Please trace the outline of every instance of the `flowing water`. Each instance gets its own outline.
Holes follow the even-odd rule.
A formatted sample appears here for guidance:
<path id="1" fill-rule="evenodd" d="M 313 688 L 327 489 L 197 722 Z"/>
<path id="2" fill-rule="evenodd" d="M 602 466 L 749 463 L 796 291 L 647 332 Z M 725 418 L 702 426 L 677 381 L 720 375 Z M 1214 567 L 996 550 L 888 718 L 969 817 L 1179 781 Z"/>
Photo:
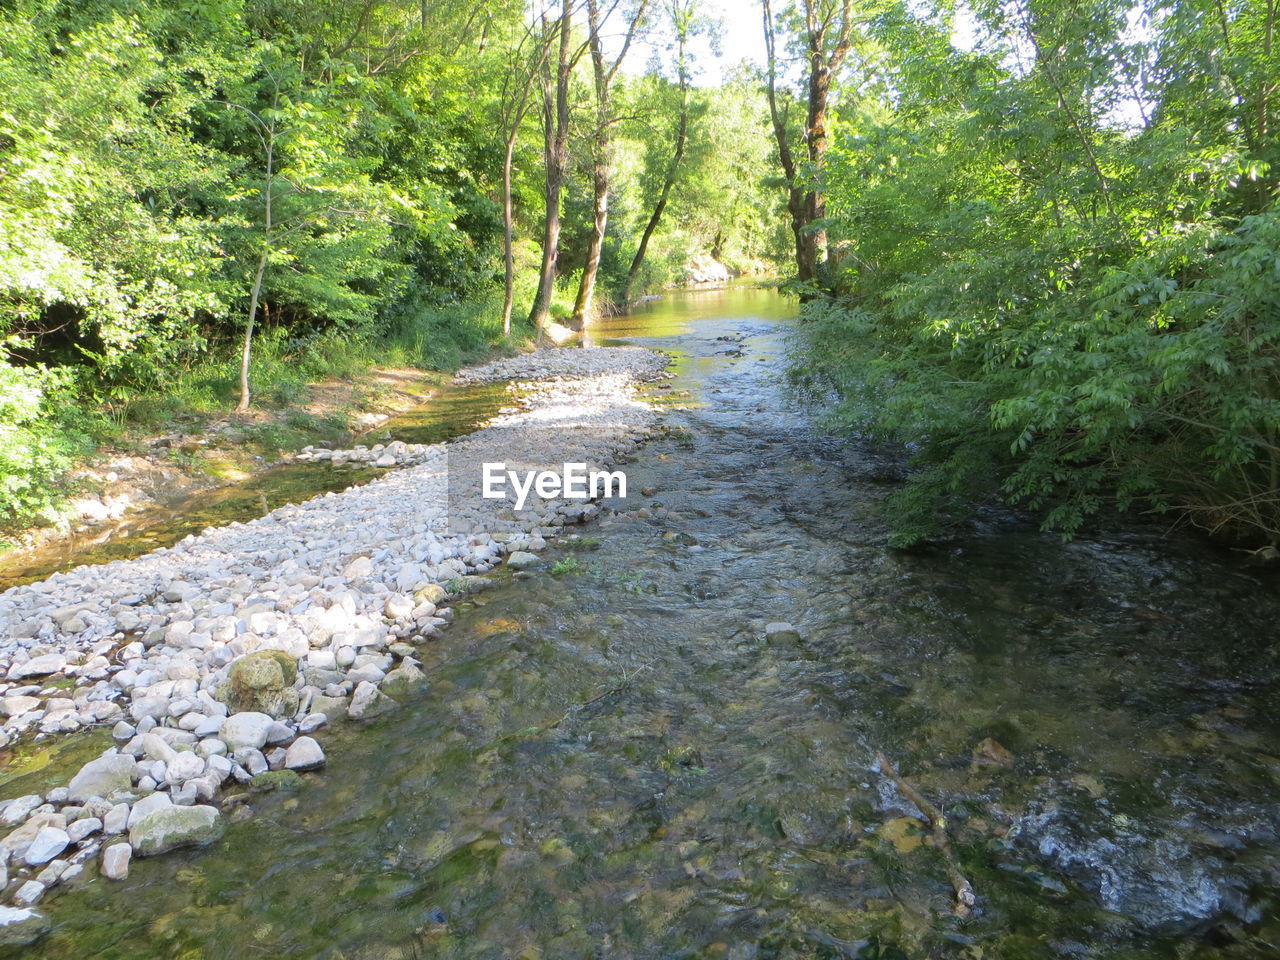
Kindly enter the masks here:
<path id="1" fill-rule="evenodd" d="M 519 577 L 458 606 L 456 623 L 424 655 L 433 684 L 420 700 L 374 725 L 327 732 L 328 766 L 293 790 L 253 795 L 223 841 L 208 849 L 135 862 L 125 883 L 99 881 L 48 904 L 56 930 L 32 950 L 54 958 L 725 958 L 1224 958 L 1276 956 L 1280 819 L 1275 576 L 1205 547 L 1138 530 L 1062 544 L 1015 517 L 995 516 L 948 547 L 910 554 L 887 549 L 879 507 L 898 465 L 871 452 L 825 439 L 785 384 L 791 305 L 770 292 L 734 290 L 676 295 L 597 328 L 599 339 L 627 338 L 677 355 L 670 428 L 626 465 L 637 514 L 603 519 L 552 552 L 561 573 Z M 946 861 L 892 784 L 876 772 L 877 750 L 948 817 L 951 852 L 979 895 L 976 917 L 955 919 Z M 777 619 L 795 623 L 802 639 L 766 643 L 762 626 Z"/>

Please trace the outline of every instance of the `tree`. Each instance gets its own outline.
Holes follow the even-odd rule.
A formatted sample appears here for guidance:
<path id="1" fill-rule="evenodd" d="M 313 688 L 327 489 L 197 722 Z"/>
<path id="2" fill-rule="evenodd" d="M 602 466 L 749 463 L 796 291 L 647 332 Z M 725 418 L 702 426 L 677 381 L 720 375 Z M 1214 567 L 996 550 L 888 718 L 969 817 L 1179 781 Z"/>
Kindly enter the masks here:
<path id="1" fill-rule="evenodd" d="M 593 224 L 586 258 L 575 303 L 573 318 L 576 323 L 586 324 L 591 309 L 609 215 L 609 198 L 612 157 L 611 127 L 619 120 L 612 112 L 612 85 L 619 69 L 625 59 L 648 8 L 649 0 L 639 0 L 626 16 L 626 28 L 623 42 L 617 56 L 608 62 L 604 54 L 601 31 L 610 14 L 618 11 L 620 0 L 615 1 L 602 19 L 599 0 L 587 0 L 589 40 L 596 104 L 596 118 L 592 148 Z"/>
<path id="2" fill-rule="evenodd" d="M 570 114 L 570 85 L 573 68 L 581 53 L 573 51 L 572 32 L 573 0 L 562 0 L 560 15 L 555 24 L 554 33 L 558 39 L 558 53 L 554 73 L 544 68 L 543 77 L 544 167 L 545 171 L 542 257 L 537 286 L 529 322 L 535 329 L 544 330 L 550 323 L 550 310 L 557 274 L 561 221 L 561 200 L 567 169 Z M 546 11 L 542 13 L 545 30 Z"/>
<path id="3" fill-rule="evenodd" d="M 680 172 L 688 139 L 690 119 L 690 88 L 691 80 L 688 56 L 688 44 L 695 24 L 696 0 L 667 0 L 666 8 L 673 34 L 676 53 L 676 73 L 679 102 L 675 124 L 674 147 L 653 208 L 643 230 L 629 269 L 623 300 L 627 303 L 631 302 L 636 281 L 647 255 L 650 242 L 661 221 Z"/>
<path id="4" fill-rule="evenodd" d="M 786 13 L 798 19 L 797 31 L 806 63 L 804 127 L 801 136 L 804 165 L 797 159 L 786 104 L 779 106 L 776 24 L 769 0 L 762 0 L 767 60 L 767 89 L 771 119 L 788 194 L 788 206 L 795 243 L 797 279 L 806 284 L 817 280 L 820 266 L 827 259 L 826 204 L 821 182 L 828 142 L 827 119 L 831 89 L 853 44 L 855 23 L 852 0 L 801 0 L 800 10 L 790 9 Z"/>

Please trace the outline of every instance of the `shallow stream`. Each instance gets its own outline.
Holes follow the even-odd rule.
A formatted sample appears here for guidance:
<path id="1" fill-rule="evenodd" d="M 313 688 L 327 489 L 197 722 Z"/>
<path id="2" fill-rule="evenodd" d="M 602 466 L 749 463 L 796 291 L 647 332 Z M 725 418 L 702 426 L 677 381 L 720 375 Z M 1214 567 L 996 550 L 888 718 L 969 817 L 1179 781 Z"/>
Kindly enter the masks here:
<path id="1" fill-rule="evenodd" d="M 965 539 L 929 552 L 891 551 L 878 512 L 896 466 L 871 452 L 825 439 L 785 383 L 792 305 L 767 291 L 732 290 L 676 295 L 600 325 L 594 335 L 666 349 L 677 356 L 667 431 L 627 465 L 634 514 L 602 519 L 551 552 L 559 570 L 505 583 L 457 607 L 457 621 L 426 654 L 432 685 L 419 702 L 373 725 L 326 731 L 327 766 L 294 792 L 254 795 L 223 841 L 208 849 L 135 862 L 124 883 L 97 882 L 48 903 L 56 929 L 27 954 L 51 958 L 660 958 L 1224 958 L 1277 956 L 1280 946 L 1280 767 L 1276 575 L 1208 547 L 1142 530 L 1062 544 L 1015 517 L 992 517 Z M 980 898 L 976 918 L 956 920 L 945 861 L 894 786 L 875 770 L 879 750 L 948 817 L 952 853 Z M 765 642 L 767 621 L 794 622 L 802 639 Z"/>

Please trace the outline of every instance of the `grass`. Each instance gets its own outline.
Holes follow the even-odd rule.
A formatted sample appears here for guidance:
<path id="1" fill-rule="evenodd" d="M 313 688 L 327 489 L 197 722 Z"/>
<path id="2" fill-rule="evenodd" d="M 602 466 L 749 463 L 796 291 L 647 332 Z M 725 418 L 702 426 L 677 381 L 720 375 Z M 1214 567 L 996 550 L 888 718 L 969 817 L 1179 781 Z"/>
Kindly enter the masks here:
<path id="1" fill-rule="evenodd" d="M 315 442 L 345 442 L 359 413 L 384 408 L 392 388 L 368 378 L 375 368 L 409 368 L 446 373 L 495 354 L 511 353 L 532 335 L 523 322 L 528 310 L 516 310 L 514 335 L 504 338 L 501 329 L 501 292 L 461 304 L 440 304 L 423 297 L 403 303 L 375 329 L 356 330 L 332 328 L 303 337 L 287 336 L 280 328 L 266 328 L 254 340 L 251 371 L 252 413 L 244 418 L 231 416 L 239 397 L 239 344 L 231 341 L 216 343 L 171 371 L 162 382 L 128 388 L 117 385 L 112 399 L 97 405 L 68 384 L 46 397 L 46 411 L 38 424 L 40 437 L 67 450 L 56 469 L 64 472 L 70 459 L 91 460 L 104 446 L 134 453 L 155 453 L 148 439 L 170 433 L 213 439 L 208 445 L 175 447 L 167 456 L 182 469 L 217 475 L 251 470 L 253 457 L 270 458 Z M 14 535 L 35 526 L 55 526 L 64 521 L 65 503 L 76 491 L 69 474 L 38 473 L 35 456 L 15 457 L 15 490 L 6 509 L 0 506 L 0 532 Z M 333 402 L 317 402 L 316 385 L 340 384 Z M 23 500 L 20 495 L 29 487 L 34 491 Z"/>

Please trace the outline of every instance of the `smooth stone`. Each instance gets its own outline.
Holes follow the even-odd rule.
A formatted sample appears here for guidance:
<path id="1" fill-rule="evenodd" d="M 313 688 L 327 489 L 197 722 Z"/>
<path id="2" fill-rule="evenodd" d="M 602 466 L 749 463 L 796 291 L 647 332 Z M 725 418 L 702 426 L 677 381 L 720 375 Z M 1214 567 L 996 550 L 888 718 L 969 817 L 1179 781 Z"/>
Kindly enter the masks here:
<path id="1" fill-rule="evenodd" d="M 241 712 L 228 717 L 222 722 L 219 732 L 219 737 L 233 751 L 246 747 L 259 749 L 265 745 L 274 719 L 267 714 L 256 712 Z"/>
<path id="2" fill-rule="evenodd" d="M 127 803 L 118 803 L 111 808 L 102 821 L 104 834 L 113 835 L 122 833 L 127 829 L 130 807 Z"/>
<path id="3" fill-rule="evenodd" d="M 518 569 L 531 567 L 542 563 L 541 558 L 534 554 L 526 551 L 515 551 L 508 556 L 506 563 L 513 568 Z"/>
<path id="4" fill-rule="evenodd" d="M 29 906 L 39 901 L 47 890 L 44 885 L 33 879 L 27 881 L 20 886 L 14 895 L 14 903 L 21 907 Z"/>
<path id="5" fill-rule="evenodd" d="M 347 712 L 349 717 L 353 719 L 370 719 L 383 715 L 396 708 L 397 702 L 382 694 L 374 684 L 368 681 L 364 681 L 359 684 L 354 692 Z"/>
<path id="6" fill-rule="evenodd" d="M 102 852 L 101 872 L 104 877 L 113 880 L 123 880 L 129 876 L 129 867 L 133 852 L 132 846 L 127 842 L 118 842 L 107 846 Z"/>
<path id="7" fill-rule="evenodd" d="M 308 736 L 302 736 L 293 742 L 286 752 L 284 763 L 286 769 L 298 771 L 312 770 L 323 766 L 326 761 L 323 751 L 316 740 Z"/>
<path id="8" fill-rule="evenodd" d="M 95 817 L 85 817 L 72 822 L 67 829 L 67 833 L 71 842 L 76 843 L 103 828 L 103 821 Z"/>
<path id="9" fill-rule="evenodd" d="M 46 863 L 58 856 L 72 842 L 67 830 L 50 826 L 44 826 L 38 831 L 23 855 L 23 859 L 28 865 L 35 866 Z"/>
<path id="10" fill-rule="evenodd" d="M 799 632 L 791 623 L 781 622 L 774 622 L 766 625 L 765 632 L 766 639 L 772 642 L 794 642 L 802 639 Z"/>
<path id="11" fill-rule="evenodd" d="M 165 809 L 173 805 L 171 799 L 168 794 L 161 792 L 155 792 L 143 798 L 133 805 L 125 826 L 130 829 L 143 819 L 156 811 Z"/>
<path id="12" fill-rule="evenodd" d="M 129 842 L 139 856 L 157 855 L 180 847 L 207 844 L 221 835 L 223 828 L 219 812 L 216 808 L 207 805 L 171 806 L 149 812 L 131 826 L 129 832 Z"/>

